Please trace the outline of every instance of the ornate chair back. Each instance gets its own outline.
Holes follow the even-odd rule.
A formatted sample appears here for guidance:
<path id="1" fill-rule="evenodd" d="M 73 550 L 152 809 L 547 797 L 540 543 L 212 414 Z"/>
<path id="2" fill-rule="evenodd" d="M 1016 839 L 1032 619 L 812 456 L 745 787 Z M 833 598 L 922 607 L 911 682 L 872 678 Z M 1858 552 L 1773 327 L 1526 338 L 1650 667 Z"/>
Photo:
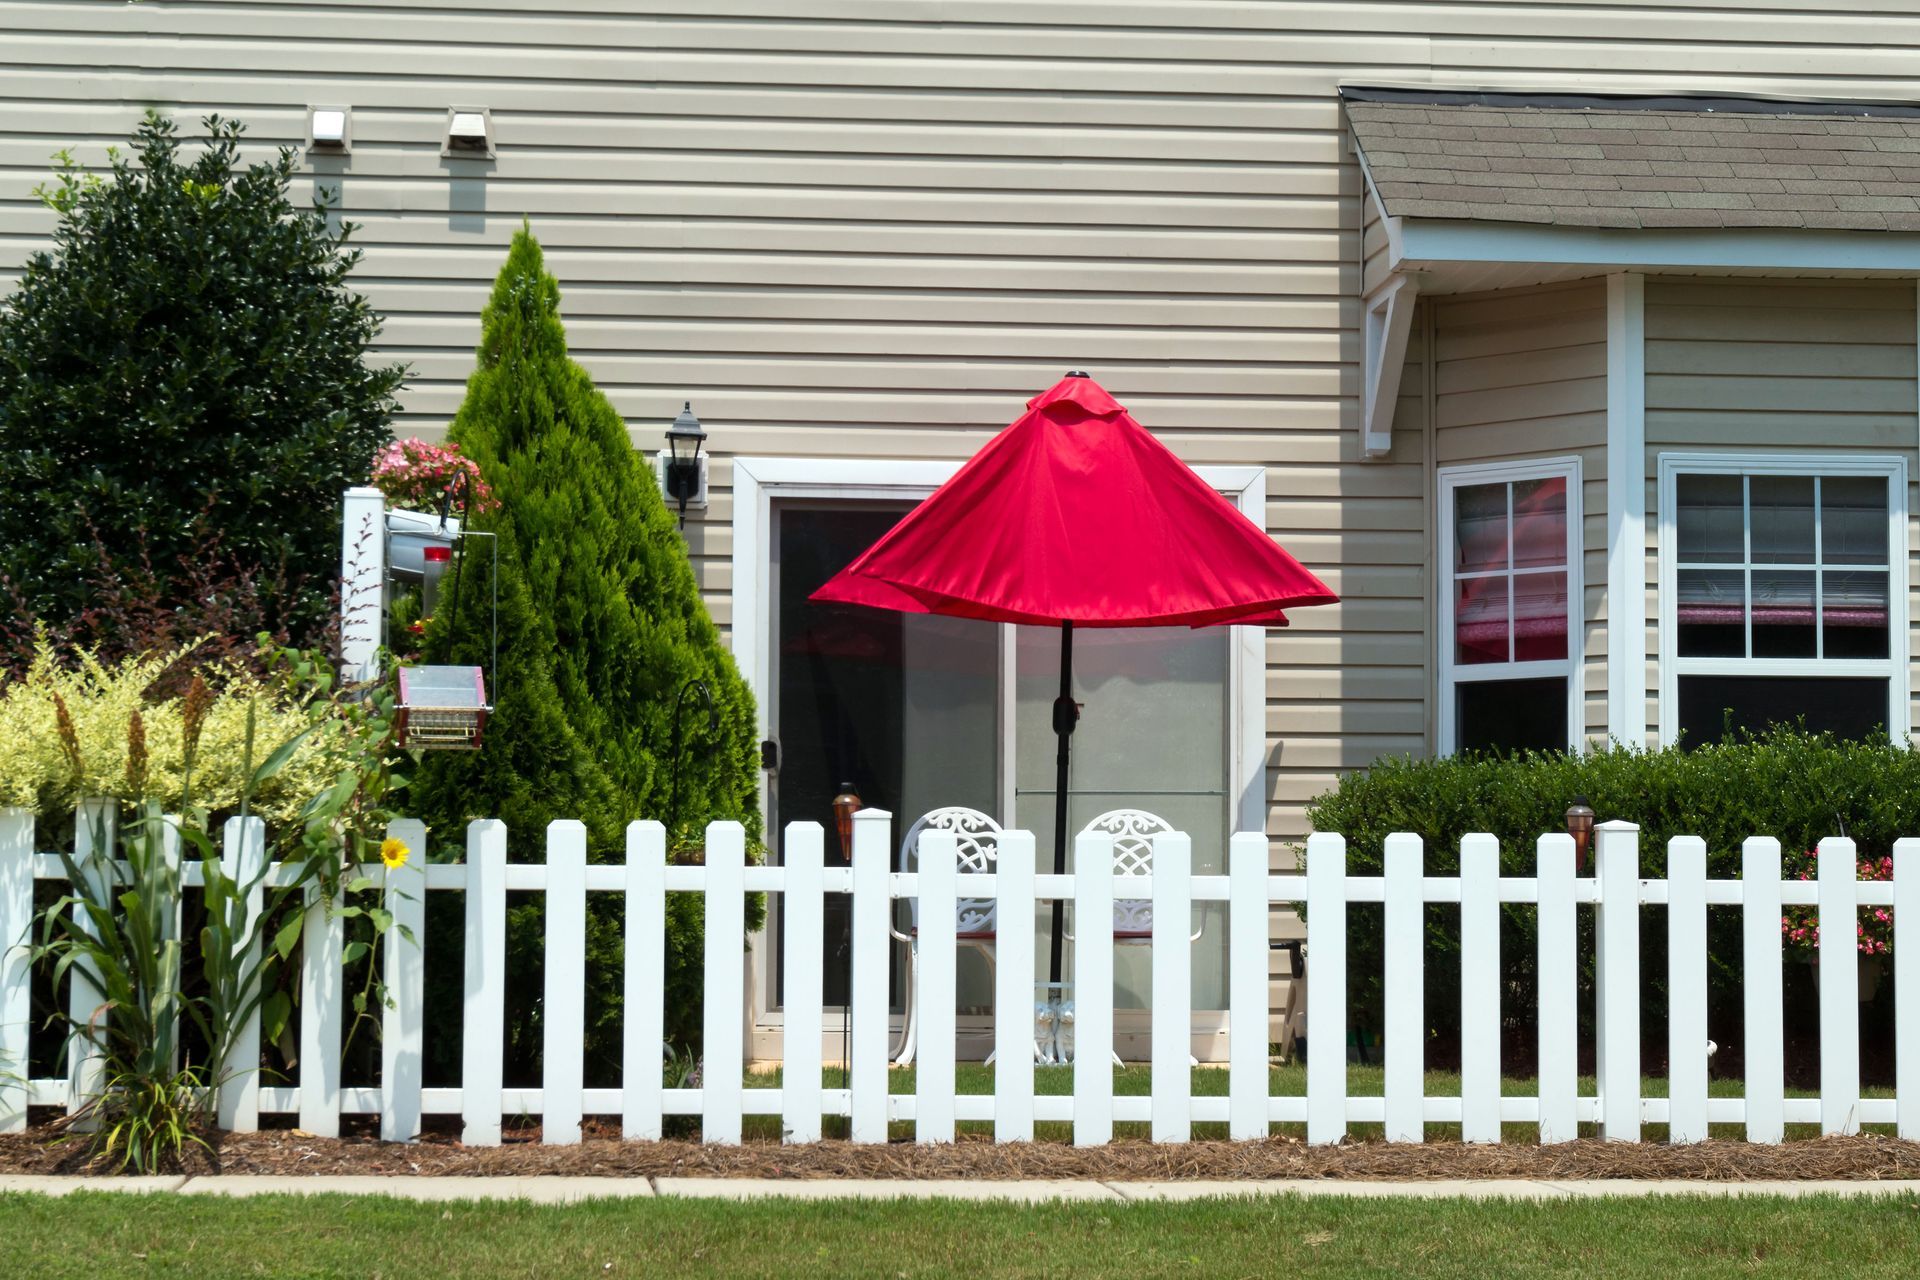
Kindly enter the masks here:
<path id="1" fill-rule="evenodd" d="M 1148 875 L 1152 869 L 1154 835 L 1173 833 L 1175 828 L 1163 818 L 1148 812 L 1134 809 L 1116 809 L 1097 815 L 1082 830 L 1082 834 L 1097 832 L 1113 835 L 1114 841 L 1114 871 L 1116 875 Z M 1151 900 L 1115 900 L 1113 930 L 1116 940 L 1124 942 L 1151 938 L 1153 926 L 1153 906 Z"/>
<path id="2" fill-rule="evenodd" d="M 950 806 L 927 812 L 910 827 L 901 845 L 899 865 L 903 873 L 917 868 L 920 835 L 926 831 L 952 832 L 957 838 L 957 870 L 959 874 L 981 874 L 995 871 L 1001 828 L 988 814 L 963 806 Z M 997 932 L 997 906 L 994 900 L 961 899 L 956 902 L 956 936 L 961 939 L 990 937 Z M 911 918 L 917 928 L 919 904 L 917 898 L 909 899 Z"/>

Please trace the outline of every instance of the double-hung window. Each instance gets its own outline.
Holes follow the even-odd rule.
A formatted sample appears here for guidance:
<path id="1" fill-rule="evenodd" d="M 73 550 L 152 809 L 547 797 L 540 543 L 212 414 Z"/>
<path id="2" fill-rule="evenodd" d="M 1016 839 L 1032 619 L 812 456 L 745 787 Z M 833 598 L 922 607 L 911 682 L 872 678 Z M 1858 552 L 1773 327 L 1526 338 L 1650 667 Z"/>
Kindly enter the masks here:
<path id="1" fill-rule="evenodd" d="M 1665 455 L 1661 459 L 1661 741 L 1698 745 L 1737 732 L 1795 723 L 1855 739 L 1887 734 L 1904 741 L 1908 723 L 1905 463 L 1898 458 Z"/>
<path id="2" fill-rule="evenodd" d="M 1569 749 L 1579 738 L 1580 467 L 1577 457 L 1525 463 L 1447 468 L 1440 470 L 1440 527 L 1442 578 L 1440 596 L 1440 750 L 1502 752 Z"/>

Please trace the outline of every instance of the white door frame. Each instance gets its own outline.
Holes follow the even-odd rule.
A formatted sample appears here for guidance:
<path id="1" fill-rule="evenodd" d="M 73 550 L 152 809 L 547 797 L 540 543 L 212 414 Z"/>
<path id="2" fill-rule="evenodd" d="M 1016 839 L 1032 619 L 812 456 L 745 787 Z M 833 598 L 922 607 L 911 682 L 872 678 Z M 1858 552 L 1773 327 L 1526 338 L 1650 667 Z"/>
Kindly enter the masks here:
<path id="1" fill-rule="evenodd" d="M 755 696 L 757 732 L 763 742 L 771 736 L 772 645 L 767 630 L 770 619 L 772 504 L 775 499 L 881 500 L 920 501 L 952 477 L 965 460 L 736 457 L 732 464 L 732 654 Z M 1229 645 L 1229 770 L 1235 793 L 1233 831 L 1266 830 L 1265 629 L 1233 626 Z M 1198 466 L 1193 470 L 1264 530 L 1266 494 L 1265 468 L 1256 466 Z M 767 1008 L 772 986 L 767 949 L 759 945 L 755 938 L 751 1057 L 771 1057 L 782 1018 Z M 1205 1019 L 1196 1011 L 1196 1040 L 1217 1019 L 1224 1028 L 1223 1015 Z M 1001 788 L 1011 799 L 1010 755 Z M 760 779 L 760 804 L 765 819 L 765 774 Z M 837 1042 L 839 1027 L 829 1011 L 830 1029 Z M 1195 1050 L 1205 1060 L 1213 1045 Z M 767 831 L 770 846 L 778 833 Z"/>

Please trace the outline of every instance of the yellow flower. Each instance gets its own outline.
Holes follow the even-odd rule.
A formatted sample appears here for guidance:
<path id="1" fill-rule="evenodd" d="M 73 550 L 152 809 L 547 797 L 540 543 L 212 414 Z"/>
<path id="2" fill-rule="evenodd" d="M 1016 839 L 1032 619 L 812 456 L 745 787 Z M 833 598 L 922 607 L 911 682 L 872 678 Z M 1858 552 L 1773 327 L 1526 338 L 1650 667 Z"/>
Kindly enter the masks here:
<path id="1" fill-rule="evenodd" d="M 411 850 L 402 840 L 392 837 L 387 837 L 380 846 L 380 856 L 386 868 L 390 871 L 399 869 L 407 862 Z"/>

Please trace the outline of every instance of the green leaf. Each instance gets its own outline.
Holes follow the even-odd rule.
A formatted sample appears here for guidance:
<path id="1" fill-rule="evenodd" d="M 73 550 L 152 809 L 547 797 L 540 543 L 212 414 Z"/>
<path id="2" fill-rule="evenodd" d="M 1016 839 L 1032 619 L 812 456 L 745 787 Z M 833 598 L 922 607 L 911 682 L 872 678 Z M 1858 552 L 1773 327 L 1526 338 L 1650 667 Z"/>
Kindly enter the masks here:
<path id="1" fill-rule="evenodd" d="M 295 912 L 280 929 L 275 937 L 274 948 L 283 961 L 289 957 L 299 942 L 305 921 L 305 912 Z"/>

